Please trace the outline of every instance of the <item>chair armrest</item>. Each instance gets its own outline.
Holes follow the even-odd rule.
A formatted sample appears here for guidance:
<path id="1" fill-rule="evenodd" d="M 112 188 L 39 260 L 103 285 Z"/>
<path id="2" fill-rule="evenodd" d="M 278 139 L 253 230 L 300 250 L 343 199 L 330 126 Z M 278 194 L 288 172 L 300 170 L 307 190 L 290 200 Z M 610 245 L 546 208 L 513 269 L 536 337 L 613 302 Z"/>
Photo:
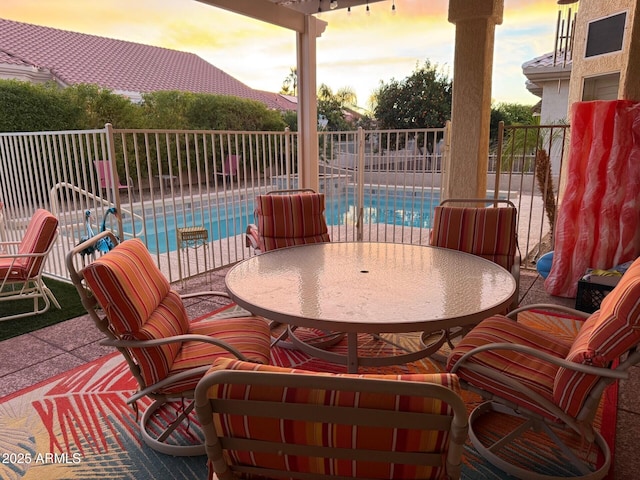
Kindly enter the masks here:
<path id="1" fill-rule="evenodd" d="M 463 354 L 456 362 L 450 370 L 450 373 L 456 373 L 457 369 L 469 358 L 479 353 L 490 350 L 497 350 L 514 351 L 527 354 L 541 359 L 550 363 L 570 370 L 603 377 L 615 379 L 627 379 L 630 374 L 626 371 L 613 370 L 609 368 L 592 366 L 574 362 L 567 361 L 566 359 L 554 356 L 528 346 L 508 343 L 492 343 L 477 347 Z M 503 374 L 498 372 L 493 368 L 484 367 L 483 365 L 470 364 L 465 366 L 465 368 L 483 373 L 491 378 L 495 378 L 498 373 L 500 382 L 508 383 Z"/>
<path id="2" fill-rule="evenodd" d="M 218 346 L 228 351 L 241 360 L 247 361 L 246 357 L 238 350 L 234 347 L 221 340 L 206 335 L 192 334 L 187 334 L 183 335 L 173 336 L 160 339 L 148 340 L 133 340 L 107 339 L 100 341 L 100 345 L 111 346 L 118 348 L 152 348 L 173 343 L 180 343 L 188 341 L 198 341 Z"/>
<path id="3" fill-rule="evenodd" d="M 560 305 L 539 303 L 541 304 L 530 304 L 513 310 L 506 315 L 512 319 L 516 319 L 518 313 L 531 310 L 537 309 L 552 310 L 576 316 L 582 318 L 588 318 L 591 314 L 573 308 Z"/>
<path id="4" fill-rule="evenodd" d="M 11 258 L 15 259 L 22 258 L 27 258 L 40 257 L 48 255 L 49 252 L 29 253 L 9 253 L 3 252 L 5 253 L 0 253 L 0 258 Z"/>
<path id="5" fill-rule="evenodd" d="M 196 375 L 200 376 L 204 376 L 211 367 L 209 365 L 189 369 L 163 379 L 143 389 L 138 391 L 128 398 L 126 402 L 127 404 L 131 404 L 144 397 L 151 394 L 161 388 L 181 381 L 184 379 L 189 379 Z"/>
<path id="6" fill-rule="evenodd" d="M 219 291 L 199 291 L 201 292 L 196 292 L 184 294 L 179 295 L 182 299 L 186 299 L 199 297 L 204 296 L 218 296 L 230 299 L 230 297 L 227 292 Z"/>
<path id="7" fill-rule="evenodd" d="M 259 236 L 258 227 L 254 224 L 249 224 L 246 229 L 245 236 L 245 244 L 247 248 L 252 248 L 256 253 L 260 253 L 261 251 L 259 247 Z"/>

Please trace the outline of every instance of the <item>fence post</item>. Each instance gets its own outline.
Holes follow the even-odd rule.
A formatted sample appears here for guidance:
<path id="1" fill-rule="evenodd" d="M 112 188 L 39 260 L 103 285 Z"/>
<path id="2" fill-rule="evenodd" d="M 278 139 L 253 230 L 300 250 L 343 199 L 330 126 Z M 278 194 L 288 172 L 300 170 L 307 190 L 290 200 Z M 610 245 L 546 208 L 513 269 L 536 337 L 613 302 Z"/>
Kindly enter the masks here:
<path id="1" fill-rule="evenodd" d="M 449 167 L 450 159 L 451 133 L 451 121 L 447 120 L 445 124 L 443 140 L 444 139 L 441 155 L 441 181 L 440 194 L 441 200 L 445 199 L 445 194 L 449 191 L 448 186 L 450 182 L 450 171 Z"/>
<path id="2" fill-rule="evenodd" d="M 105 124 L 108 159 L 111 170 L 111 178 L 116 179 L 118 178 L 115 148 L 113 129 L 112 124 L 108 123 Z M 116 216 L 118 227 L 118 231 L 122 237 L 124 232 L 121 211 L 122 213 L 121 205 L 120 190 L 116 182 L 112 180 L 111 185 L 114 202 L 115 207 L 118 213 Z"/>
<path id="3" fill-rule="evenodd" d="M 364 202 L 365 158 L 365 134 L 362 127 L 358 127 L 357 133 L 358 155 L 357 189 L 357 200 L 356 204 L 358 208 L 356 227 L 357 232 L 357 241 L 363 241 L 363 231 L 364 227 L 363 223 L 364 209 Z"/>
<path id="4" fill-rule="evenodd" d="M 495 171 L 494 194 L 494 200 L 499 198 L 500 185 L 501 169 L 502 154 L 504 137 L 504 121 L 500 121 L 498 125 L 498 142 L 496 152 L 496 166 Z"/>
<path id="5" fill-rule="evenodd" d="M 291 176 L 291 144 L 292 138 L 290 128 L 286 126 L 285 131 L 285 174 L 286 184 L 285 189 L 293 189 L 290 184 Z"/>

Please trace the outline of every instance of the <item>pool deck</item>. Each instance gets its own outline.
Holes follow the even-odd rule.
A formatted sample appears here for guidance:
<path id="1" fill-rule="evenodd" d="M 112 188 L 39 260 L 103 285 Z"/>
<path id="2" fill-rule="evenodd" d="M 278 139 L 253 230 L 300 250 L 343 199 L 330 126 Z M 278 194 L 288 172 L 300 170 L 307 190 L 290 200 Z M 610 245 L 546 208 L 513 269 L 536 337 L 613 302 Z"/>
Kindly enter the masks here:
<path id="1" fill-rule="evenodd" d="M 0 342 L 0 397 L 11 394 L 113 352 L 113 348 L 98 345 L 102 335 L 86 315 L 27 334 Z M 640 366 L 632 367 L 630 379 L 620 382 L 616 428 L 615 463 L 612 478 L 619 480 L 636 480 L 640 471 L 640 457 L 636 453 L 637 440 L 640 436 L 640 404 L 636 401 L 640 390 Z M 549 296 L 544 289 L 542 278 L 535 272 L 524 269 L 521 273 L 520 304 L 549 303 L 573 306 L 575 300 Z M 225 291 L 224 280 L 228 267 L 187 281 L 184 286 L 176 284 L 175 289 L 188 291 L 211 290 Z M 193 318 L 214 310 L 224 304 L 224 300 L 189 299 L 187 303 L 189 315 Z"/>

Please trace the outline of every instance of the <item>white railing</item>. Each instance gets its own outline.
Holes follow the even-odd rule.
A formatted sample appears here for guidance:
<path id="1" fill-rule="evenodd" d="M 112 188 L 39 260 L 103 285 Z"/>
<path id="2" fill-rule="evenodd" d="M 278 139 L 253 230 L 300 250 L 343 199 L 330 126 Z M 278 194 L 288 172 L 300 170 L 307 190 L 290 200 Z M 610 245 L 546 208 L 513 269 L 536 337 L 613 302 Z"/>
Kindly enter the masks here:
<path id="1" fill-rule="evenodd" d="M 19 240 L 34 209 L 40 206 L 54 211 L 60 220 L 62 233 L 47 265 L 47 273 L 62 278 L 67 278 L 63 255 L 86 234 L 85 210 L 91 210 L 91 230 L 100 231 L 102 220 L 122 238 L 139 237 L 146 243 L 160 267 L 171 282 L 234 263 L 250 255 L 242 236 L 247 224 L 253 221 L 253 200 L 256 195 L 274 189 L 297 188 L 297 134 L 292 132 L 255 132 L 152 130 L 116 130 L 107 125 L 104 130 L 0 134 L 0 179 L 4 204 L 4 233 L 10 239 Z M 448 147 L 445 143 L 445 128 L 395 131 L 320 132 L 319 136 L 320 156 L 319 186 L 325 194 L 332 241 L 358 240 L 428 244 L 432 206 L 439 203 Z M 501 196 L 516 200 L 520 210 L 521 248 L 527 252 L 544 233 L 540 195 L 535 186 L 534 175 L 521 167 L 490 175 L 487 184 L 498 189 Z M 203 242 L 179 242 L 179 228 L 202 228 Z M 536 152 L 509 152 L 498 165 L 505 166 L 516 165 Z M 109 175 L 101 180 L 96 160 L 108 160 Z M 108 216 L 106 210 L 114 206 L 120 213 L 119 217 Z"/>

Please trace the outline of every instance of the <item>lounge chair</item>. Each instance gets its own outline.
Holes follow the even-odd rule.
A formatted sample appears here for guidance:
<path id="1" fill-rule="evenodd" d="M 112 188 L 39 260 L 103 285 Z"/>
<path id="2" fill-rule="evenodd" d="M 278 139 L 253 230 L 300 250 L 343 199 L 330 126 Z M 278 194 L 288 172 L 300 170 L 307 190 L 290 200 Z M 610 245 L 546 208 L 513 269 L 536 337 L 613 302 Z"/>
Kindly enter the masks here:
<path id="1" fill-rule="evenodd" d="M 230 154 L 226 156 L 224 161 L 222 165 L 222 171 L 215 174 L 220 177 L 225 181 L 231 183 L 235 179 L 237 179 L 238 173 L 239 159 L 239 155 L 232 155 Z"/>
<path id="2" fill-rule="evenodd" d="M 515 465 L 499 453 L 503 450 L 516 444 L 523 445 L 521 436 L 530 429 L 546 433 L 559 451 L 572 452 L 556 433 L 558 429 L 573 432 L 581 453 L 594 445 L 599 448 L 603 459 L 601 467 L 592 470 L 576 453 L 569 456 L 579 475 L 571 478 L 600 479 L 607 474 L 611 461 L 610 449 L 603 437 L 594 427 L 593 422 L 605 387 L 616 381 L 629 378 L 629 368 L 640 361 L 640 259 L 636 259 L 617 285 L 604 299 L 599 310 L 589 316 L 583 312 L 555 305 L 533 305 L 510 312 L 509 317 L 499 315 L 488 318 L 471 330 L 452 351 L 447 361 L 447 370 L 458 375 L 464 387 L 479 393 L 487 400 L 473 411 L 470 418 L 470 434 L 472 442 L 480 454 L 502 470 L 519 478 L 536 479 L 550 478 Z M 572 342 L 540 331 L 517 320 L 517 314 L 524 309 L 540 308 L 560 310 L 560 314 L 569 313 L 578 317 L 587 317 Z M 496 411 L 524 419 L 522 426 L 504 437 L 494 439 L 496 443 L 483 442 L 475 426 L 483 416 L 492 411 Z M 535 443 L 526 443 L 523 448 L 532 456 L 536 456 Z"/>
<path id="3" fill-rule="evenodd" d="M 100 189 L 106 191 L 111 190 L 115 187 L 119 190 L 126 190 L 130 197 L 132 198 L 133 181 L 130 177 L 127 184 L 121 184 L 116 171 L 113 175 L 111 169 L 111 162 L 107 160 L 96 160 L 94 163 L 98 176 L 99 185 Z"/>
<path id="4" fill-rule="evenodd" d="M 9 241 L 0 242 L 0 302 L 30 299 L 33 300 L 33 309 L 23 313 L 0 317 L 0 321 L 21 318 L 43 313 L 47 311 L 52 303 L 60 310 L 61 306 L 51 290 L 46 285 L 42 277 L 45 262 L 54 244 L 59 231 L 57 218 L 45 209 L 38 209 L 31 218 L 21 242 Z"/>
<path id="5" fill-rule="evenodd" d="M 268 478 L 323 479 L 397 479 L 460 478 L 463 446 L 467 438 L 468 425 L 466 408 L 459 394 L 458 380 L 455 375 L 438 374 L 388 375 L 336 375 L 269 366 L 261 366 L 220 358 L 196 386 L 196 411 L 204 430 L 210 479 Z"/>
<path id="6" fill-rule="evenodd" d="M 101 344 L 116 347 L 124 357 L 140 388 L 126 401 L 137 409 L 137 401 L 145 396 L 155 400 L 145 411 L 140 420 L 141 435 L 146 444 L 163 453 L 174 455 L 204 455 L 204 446 L 200 444 L 183 446 L 171 443 L 168 439 L 181 422 L 187 421 L 194 405 L 191 401 L 196 385 L 215 359 L 226 356 L 261 363 L 270 363 L 269 331 L 267 322 L 260 317 L 218 318 L 212 316 L 196 321 L 189 321 L 182 299 L 205 295 L 213 295 L 228 298 L 224 292 L 202 292 L 181 296 L 176 293 L 156 265 L 144 244 L 138 238 L 119 243 L 111 231 L 100 233 L 75 247 L 67 254 L 67 265 L 72 280 L 88 313 L 106 337 Z M 176 400 L 180 406 L 174 420 L 165 431 L 154 435 L 155 413 L 161 408 L 171 405 Z M 84 267 L 82 260 L 82 251 L 105 239 L 117 246 Z"/>

